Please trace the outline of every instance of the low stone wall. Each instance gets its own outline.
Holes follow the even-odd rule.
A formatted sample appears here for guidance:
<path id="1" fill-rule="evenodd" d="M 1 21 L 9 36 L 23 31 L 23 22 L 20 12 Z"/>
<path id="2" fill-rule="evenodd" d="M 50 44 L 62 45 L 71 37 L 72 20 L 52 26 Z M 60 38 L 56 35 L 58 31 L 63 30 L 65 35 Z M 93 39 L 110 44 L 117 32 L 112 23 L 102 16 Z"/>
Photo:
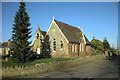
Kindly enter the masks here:
<path id="1" fill-rule="evenodd" d="M 17 76 L 21 76 L 25 75 L 23 76 L 34 74 L 43 73 L 52 71 L 59 70 L 61 69 L 70 67 L 75 66 L 86 63 L 93 61 L 96 57 L 98 57 L 97 60 L 99 57 L 101 55 L 97 55 L 97 56 L 90 56 L 83 58 L 77 58 L 74 60 L 63 61 L 54 63 L 49 62 L 51 63 L 42 63 L 30 66 L 16 66 L 12 68 L 8 67 L 4 68 L 2 68 L 2 77 L 9 77 Z"/>

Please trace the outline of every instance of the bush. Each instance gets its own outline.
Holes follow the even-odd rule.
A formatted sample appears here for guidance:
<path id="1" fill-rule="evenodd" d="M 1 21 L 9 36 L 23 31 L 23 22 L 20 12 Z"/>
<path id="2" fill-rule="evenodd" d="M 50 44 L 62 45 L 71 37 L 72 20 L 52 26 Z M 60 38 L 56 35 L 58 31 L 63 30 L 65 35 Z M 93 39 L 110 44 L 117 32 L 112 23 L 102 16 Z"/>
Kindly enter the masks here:
<path id="1" fill-rule="evenodd" d="M 95 51 L 96 53 L 94 54 L 99 54 L 104 53 L 104 47 L 103 43 L 99 40 L 94 39 L 94 40 L 91 41 L 92 46 L 91 46 Z"/>

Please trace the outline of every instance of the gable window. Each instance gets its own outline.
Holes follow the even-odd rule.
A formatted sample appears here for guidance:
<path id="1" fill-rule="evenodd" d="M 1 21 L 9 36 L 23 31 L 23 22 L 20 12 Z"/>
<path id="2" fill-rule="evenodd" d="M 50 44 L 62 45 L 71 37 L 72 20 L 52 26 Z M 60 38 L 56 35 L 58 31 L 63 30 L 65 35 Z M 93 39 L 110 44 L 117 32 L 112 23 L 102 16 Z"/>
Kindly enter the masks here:
<path id="1" fill-rule="evenodd" d="M 53 51 L 56 51 L 56 40 L 54 38 L 53 43 Z"/>
<path id="2" fill-rule="evenodd" d="M 63 49 L 63 43 L 64 42 L 60 41 L 60 49 Z"/>
<path id="3" fill-rule="evenodd" d="M 36 38 L 37 36 L 37 40 L 39 36 L 38 32 Z"/>

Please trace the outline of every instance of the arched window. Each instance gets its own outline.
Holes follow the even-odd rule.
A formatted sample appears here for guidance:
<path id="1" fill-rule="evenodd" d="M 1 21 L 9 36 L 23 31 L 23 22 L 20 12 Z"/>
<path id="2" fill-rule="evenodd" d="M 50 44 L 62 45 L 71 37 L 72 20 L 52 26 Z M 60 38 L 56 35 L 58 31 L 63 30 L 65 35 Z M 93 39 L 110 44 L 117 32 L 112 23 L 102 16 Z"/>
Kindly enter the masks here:
<path id="1" fill-rule="evenodd" d="M 83 52 L 85 50 L 85 46 L 84 43 L 80 43 L 80 52 Z"/>
<path id="2" fill-rule="evenodd" d="M 39 36 L 38 32 L 36 37 L 38 38 Z"/>
<path id="3" fill-rule="evenodd" d="M 85 49 L 85 45 L 86 44 L 82 43 L 82 50 L 84 53 Z"/>
<path id="4" fill-rule="evenodd" d="M 40 35 L 40 38 L 43 39 L 44 38 L 43 35 Z"/>
<path id="5" fill-rule="evenodd" d="M 74 52 L 74 44 L 72 44 L 72 52 Z"/>
<path id="6" fill-rule="evenodd" d="M 80 51 L 81 53 L 81 42 L 79 47 Z"/>
<path id="7" fill-rule="evenodd" d="M 77 52 L 77 45 L 75 45 L 75 52 Z"/>
<path id="8" fill-rule="evenodd" d="M 80 52 L 84 51 L 83 50 L 82 48 L 83 44 L 84 43 L 80 43 Z"/>
<path id="9" fill-rule="evenodd" d="M 60 49 L 63 49 L 63 43 L 64 42 L 60 41 Z"/>
<path id="10" fill-rule="evenodd" d="M 56 51 L 56 40 L 54 38 L 53 43 L 53 50 Z"/>
<path id="11" fill-rule="evenodd" d="M 50 42 L 48 40 L 46 43 L 46 50 L 49 51 L 50 51 Z"/>

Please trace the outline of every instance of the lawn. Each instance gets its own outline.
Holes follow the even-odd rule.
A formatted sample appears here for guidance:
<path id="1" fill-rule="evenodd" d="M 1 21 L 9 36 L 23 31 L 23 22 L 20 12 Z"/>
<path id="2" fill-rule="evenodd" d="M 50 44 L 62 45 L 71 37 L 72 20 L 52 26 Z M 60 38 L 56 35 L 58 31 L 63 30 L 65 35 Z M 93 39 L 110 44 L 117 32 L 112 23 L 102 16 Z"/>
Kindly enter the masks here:
<path id="1" fill-rule="evenodd" d="M 44 59 L 39 59 L 35 60 L 32 62 L 21 63 L 10 61 L 5 62 L 4 60 L 2 63 L 2 67 L 9 67 L 22 66 L 29 66 L 42 63 L 51 63 L 49 62 L 53 63 L 57 62 L 70 60 L 74 60 L 76 58 L 46 58 Z"/>

